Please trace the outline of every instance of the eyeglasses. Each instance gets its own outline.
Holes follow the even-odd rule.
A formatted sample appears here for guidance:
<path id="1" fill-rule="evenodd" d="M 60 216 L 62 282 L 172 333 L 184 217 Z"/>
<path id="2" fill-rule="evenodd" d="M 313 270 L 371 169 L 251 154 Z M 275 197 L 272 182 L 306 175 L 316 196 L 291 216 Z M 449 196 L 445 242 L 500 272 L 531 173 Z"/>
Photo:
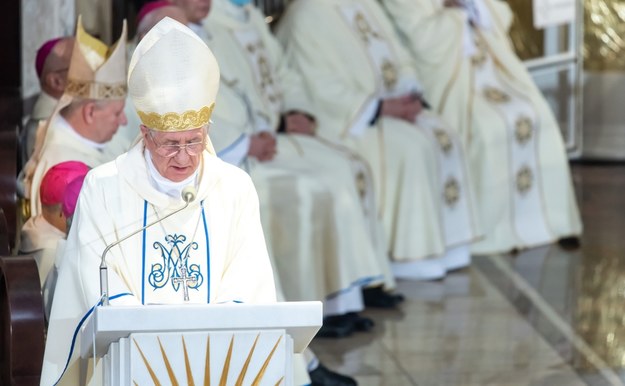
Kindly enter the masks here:
<path id="1" fill-rule="evenodd" d="M 201 141 L 192 142 L 184 144 L 161 144 L 156 140 L 151 131 L 149 131 L 149 135 L 152 140 L 156 146 L 155 152 L 160 156 L 166 158 L 170 158 L 174 157 L 184 148 L 189 156 L 196 156 L 200 154 L 204 150 L 205 146 L 205 136 L 203 136 Z"/>

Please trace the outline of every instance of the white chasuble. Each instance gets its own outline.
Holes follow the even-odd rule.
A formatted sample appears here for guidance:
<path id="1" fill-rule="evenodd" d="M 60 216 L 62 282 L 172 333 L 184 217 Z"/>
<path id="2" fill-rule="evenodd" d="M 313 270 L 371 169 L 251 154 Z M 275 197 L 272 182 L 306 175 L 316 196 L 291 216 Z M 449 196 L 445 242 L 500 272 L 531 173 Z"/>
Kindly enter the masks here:
<path id="1" fill-rule="evenodd" d="M 437 155 L 438 184 L 441 204 L 441 219 L 446 247 L 452 247 L 467 243 L 473 238 L 473 216 L 469 185 L 469 177 L 466 169 L 462 145 L 451 130 L 436 116 L 427 112 L 422 112 L 417 118 L 417 126 L 427 135 Z M 361 37 L 361 41 L 365 46 L 373 69 L 383 90 L 382 95 L 387 96 L 399 96 L 406 90 L 401 90 L 397 70 L 399 66 L 398 59 L 390 43 L 375 20 L 361 3 L 349 3 L 339 6 L 346 21 L 355 33 Z"/>
<path id="2" fill-rule="evenodd" d="M 469 242 L 479 235 L 475 226 L 452 237 L 447 236 L 443 219 L 444 183 L 449 176 L 446 172 L 444 178 L 438 142 L 426 129 L 402 120 L 383 116 L 359 135 L 351 135 L 350 127 L 357 121 L 370 121 L 372 117 L 360 117 L 371 103 L 404 90 L 415 89 L 418 83 L 409 58 L 393 34 L 392 27 L 377 4 L 371 1 L 300 0 L 291 4 L 278 26 L 278 36 L 284 44 L 291 64 L 301 71 L 309 92 L 319 112 L 320 135 L 334 141 L 339 141 L 368 162 L 373 176 L 377 206 L 388 242 L 389 253 L 394 261 L 407 262 L 444 255 L 453 241 Z M 452 165 L 463 157 L 461 151 L 449 164 L 460 184 L 464 166 Z M 375 42 L 370 50 L 367 41 Z M 468 222 L 461 220 L 461 228 Z"/>
<path id="3" fill-rule="evenodd" d="M 468 24 L 470 16 L 464 9 L 444 6 L 442 0 L 382 0 L 384 5 L 407 44 L 418 69 L 423 75 L 423 83 L 430 102 L 452 127 L 458 130 L 467 149 L 476 190 L 476 201 L 486 238 L 472 246 L 475 253 L 497 253 L 549 243 L 563 237 L 579 235 L 582 227 L 561 132 L 553 113 L 522 62 L 514 53 L 507 32 L 512 20 L 512 13 L 504 2 L 489 0 L 476 1 L 478 13 L 486 16 L 487 22 Z M 468 52 L 466 42 L 470 40 L 473 50 Z"/>
<path id="4" fill-rule="evenodd" d="M 507 142 L 509 155 L 508 172 L 510 176 L 508 189 L 511 199 L 512 217 L 515 231 L 523 246 L 530 246 L 543 244 L 555 239 L 544 217 L 545 209 L 542 194 L 542 183 L 540 175 L 538 147 L 537 143 L 539 126 L 535 110 L 530 100 L 522 95 L 516 93 L 514 89 L 506 85 L 504 78 L 499 78 L 495 69 L 494 64 L 483 43 L 479 42 L 476 45 L 478 52 L 473 59 L 475 78 L 475 93 L 483 98 L 500 114 L 502 119 L 506 124 Z"/>
<path id="5" fill-rule="evenodd" d="M 253 74 L 256 86 L 263 97 L 263 101 L 267 104 L 267 109 L 275 114 L 279 114 L 282 109 L 282 94 L 278 82 L 273 73 L 268 53 L 259 33 L 254 27 L 233 30 L 233 34 L 240 47 L 241 51 L 247 53 L 247 57 L 249 62 L 249 67 Z"/>
<path id="6" fill-rule="evenodd" d="M 239 169 L 227 164 L 205 151 L 200 165 L 196 199 L 184 210 L 132 237 L 111 248 L 106 258 L 111 306 L 151 304 L 220 303 L 224 302 L 269 303 L 276 301 L 272 269 L 268 256 L 259 216 L 258 197 L 249 176 Z M 149 178 L 142 141 L 127 153 L 89 172 L 82 188 L 61 263 L 51 311 L 42 375 L 42 384 L 53 384 L 63 375 L 60 385 L 76 385 L 79 371 L 76 351 L 80 328 L 100 299 L 99 269 L 102 253 L 106 247 L 148 224 L 184 206 L 181 198 L 172 198 L 154 188 Z M 185 288 L 190 300 L 185 302 Z"/>
<path id="7" fill-rule="evenodd" d="M 387 287 L 394 288 L 394 282 L 389 269 L 384 237 L 374 209 L 365 212 L 360 196 L 360 185 L 367 179 L 358 177 L 369 170 L 365 163 L 348 149 L 311 136 L 276 133 L 282 114 L 292 110 L 308 112 L 312 107 L 306 96 L 299 75 L 285 64 L 281 47 L 268 29 L 261 12 L 249 7 L 248 18 L 232 18 L 230 1 L 215 1 L 205 27 L 210 37 L 206 42 L 216 56 L 222 70 L 222 78 L 228 81 L 220 87 L 214 115 L 215 122 L 225 126 L 212 128 L 215 137 L 228 137 L 235 141 L 241 135 L 250 135 L 261 130 L 271 131 L 277 138 L 277 152 L 273 160 L 259 163 L 253 156 L 246 159 L 241 167 L 249 172 L 258 190 L 261 201 L 262 220 L 284 291 L 289 300 L 319 300 L 367 283 L 380 283 L 383 278 Z M 363 191 L 373 194 L 371 186 L 362 186 Z M 219 139 L 218 151 L 228 142 Z"/>

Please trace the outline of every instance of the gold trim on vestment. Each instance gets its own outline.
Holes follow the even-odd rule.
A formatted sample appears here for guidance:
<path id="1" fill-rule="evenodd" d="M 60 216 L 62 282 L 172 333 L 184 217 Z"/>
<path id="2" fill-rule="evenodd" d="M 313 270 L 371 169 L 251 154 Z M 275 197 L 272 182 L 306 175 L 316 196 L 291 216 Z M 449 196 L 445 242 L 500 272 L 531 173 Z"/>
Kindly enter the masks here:
<path id="1" fill-rule="evenodd" d="M 161 114 L 150 112 L 137 111 L 142 123 L 150 129 L 163 132 L 176 132 L 200 128 L 208 124 L 214 108 L 214 102 L 209 106 L 205 106 L 198 110 L 189 110 L 182 113 L 172 112 Z"/>
<path id="2" fill-rule="evenodd" d="M 88 99 L 106 100 L 113 99 L 124 99 L 127 95 L 127 85 L 124 83 L 108 84 L 89 81 L 84 81 L 68 78 L 65 90 L 65 94 L 77 97 Z"/>
<path id="3" fill-rule="evenodd" d="M 533 186 L 534 176 L 531 169 L 527 165 L 523 165 L 518 171 L 516 177 L 516 183 L 517 191 L 523 195 L 527 193 Z"/>
<path id="4" fill-rule="evenodd" d="M 534 129 L 534 125 L 532 119 L 526 116 L 522 116 L 517 119 L 515 126 L 515 138 L 518 144 L 522 146 L 529 142 L 532 138 Z"/>
<path id="5" fill-rule="evenodd" d="M 506 103 L 510 101 L 510 96 L 502 90 L 492 87 L 485 87 L 483 90 L 483 95 L 489 102 L 494 103 Z"/>
<path id="6" fill-rule="evenodd" d="M 455 177 L 451 176 L 446 180 L 444 187 L 443 196 L 445 202 L 447 206 L 452 207 L 459 201 L 461 193 L 460 194 L 461 189 L 458 181 Z"/>
<path id="7" fill-rule="evenodd" d="M 448 155 L 453 148 L 453 143 L 448 133 L 443 129 L 434 129 L 433 131 L 436 139 L 439 145 L 439 146 L 445 155 Z"/>

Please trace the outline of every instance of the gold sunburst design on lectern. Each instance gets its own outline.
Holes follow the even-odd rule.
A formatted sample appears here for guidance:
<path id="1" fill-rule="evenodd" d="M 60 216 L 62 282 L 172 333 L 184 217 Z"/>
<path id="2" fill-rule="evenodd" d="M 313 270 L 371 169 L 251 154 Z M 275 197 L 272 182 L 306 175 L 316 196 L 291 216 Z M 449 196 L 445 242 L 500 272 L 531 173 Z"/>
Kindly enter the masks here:
<path id="1" fill-rule="evenodd" d="M 157 337 L 161 353 L 168 375 L 169 380 L 159 380 L 148 360 L 145 356 L 137 341 L 133 339 L 145 366 L 154 384 L 158 386 L 169 384 L 173 386 L 177 386 L 181 385 L 174 373 L 168 356 L 163 347 L 160 338 Z M 267 368 L 283 336 L 280 336 L 265 360 L 259 371 L 252 382 L 250 386 L 259 386 L 265 374 Z M 220 377 L 219 386 L 225 386 L 230 372 L 230 363 L 232 355 L 234 342 L 234 334 L 231 338 L 227 354 Z M 248 354 L 245 362 L 237 378 L 235 386 L 242 386 L 249 365 L 254 353 L 260 334 L 259 332 Z M 188 386 L 195 386 L 196 384 L 191 371 L 191 365 L 189 360 L 185 341 L 182 335 L 183 352 Z M 203 383 L 204 386 L 210 386 L 210 336 L 208 336 L 206 344 L 205 367 Z M 274 386 L 278 386 L 283 382 L 284 378 L 282 376 Z M 133 380 L 134 386 L 140 386 L 137 382 Z"/>

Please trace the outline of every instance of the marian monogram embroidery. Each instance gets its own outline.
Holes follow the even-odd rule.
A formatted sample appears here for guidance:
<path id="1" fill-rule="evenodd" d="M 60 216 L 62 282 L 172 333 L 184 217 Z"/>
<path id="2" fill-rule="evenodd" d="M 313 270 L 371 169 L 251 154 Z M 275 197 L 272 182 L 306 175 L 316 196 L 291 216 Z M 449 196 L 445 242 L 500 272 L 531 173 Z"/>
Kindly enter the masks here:
<path id="1" fill-rule="evenodd" d="M 185 245 L 187 239 L 186 236 L 174 234 L 165 236 L 165 245 L 159 241 L 153 243 L 153 248 L 160 252 L 160 257 L 159 262 L 152 264 L 149 276 L 148 281 L 154 290 L 162 288 L 171 283 L 173 290 L 178 292 L 182 282 L 184 289 L 197 289 L 202 285 L 204 278 L 200 271 L 200 266 L 197 264 L 189 264 L 190 255 L 192 250 L 197 250 L 198 246 L 197 242 L 191 242 Z"/>

